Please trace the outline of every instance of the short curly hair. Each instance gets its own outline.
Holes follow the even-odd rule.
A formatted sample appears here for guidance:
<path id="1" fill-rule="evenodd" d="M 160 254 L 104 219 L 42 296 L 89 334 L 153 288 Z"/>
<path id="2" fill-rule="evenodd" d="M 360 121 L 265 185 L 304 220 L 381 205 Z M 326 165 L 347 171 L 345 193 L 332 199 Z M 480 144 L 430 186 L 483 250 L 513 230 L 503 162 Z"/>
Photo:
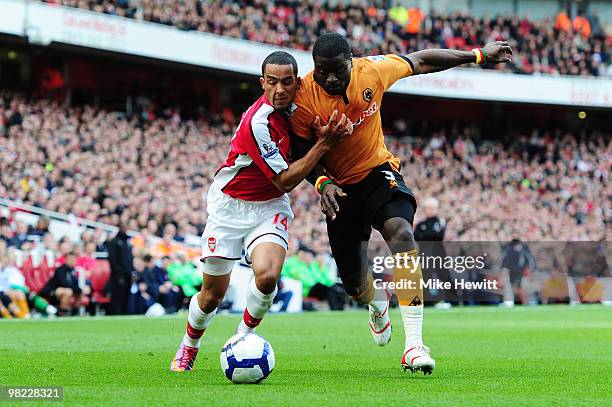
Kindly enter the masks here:
<path id="1" fill-rule="evenodd" d="M 313 58 L 319 56 L 329 58 L 333 58 L 341 55 L 347 59 L 352 57 L 351 49 L 349 44 L 345 37 L 337 33 L 327 33 L 320 36 L 315 42 L 313 48 Z"/>

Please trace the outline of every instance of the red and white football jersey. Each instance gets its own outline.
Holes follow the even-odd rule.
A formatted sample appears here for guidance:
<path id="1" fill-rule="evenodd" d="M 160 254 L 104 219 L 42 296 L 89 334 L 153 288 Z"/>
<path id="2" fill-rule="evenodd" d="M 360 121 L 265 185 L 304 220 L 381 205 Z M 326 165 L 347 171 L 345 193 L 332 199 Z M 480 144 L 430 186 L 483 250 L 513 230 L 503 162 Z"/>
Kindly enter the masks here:
<path id="1" fill-rule="evenodd" d="M 241 121 L 231 141 L 230 151 L 226 162 L 217 170 L 213 182 L 226 194 L 234 198 L 249 201 L 266 201 L 280 197 L 284 194 L 270 180 L 287 168 L 290 154 L 290 126 L 288 120 L 287 113 L 274 110 L 264 93 L 260 98 L 243 113 Z"/>

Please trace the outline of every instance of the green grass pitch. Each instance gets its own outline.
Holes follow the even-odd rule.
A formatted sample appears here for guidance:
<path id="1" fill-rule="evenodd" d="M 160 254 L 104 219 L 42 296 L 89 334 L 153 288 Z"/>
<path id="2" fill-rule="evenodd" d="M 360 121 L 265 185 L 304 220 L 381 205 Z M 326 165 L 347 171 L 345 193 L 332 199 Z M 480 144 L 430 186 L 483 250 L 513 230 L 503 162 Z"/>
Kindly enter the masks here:
<path id="1" fill-rule="evenodd" d="M 395 330 L 391 343 L 385 347 L 376 347 L 371 340 L 365 311 L 267 316 L 258 331 L 271 342 L 276 354 L 276 368 L 266 382 L 259 385 L 232 385 L 223 375 L 219 366 L 219 350 L 233 332 L 240 316 L 219 315 L 207 332 L 194 371 L 180 374 L 167 370 L 185 326 L 185 315 L 155 319 L 116 317 L 30 321 L 0 321 L 0 385 L 39 386 L 64 386 L 64 403 L 72 405 L 234 405 L 266 406 L 271 405 L 409 405 L 431 406 L 444 405 L 512 405 L 612 405 L 612 308 L 597 306 L 547 306 L 532 308 L 457 308 L 445 311 L 426 310 L 424 328 L 425 340 L 438 364 L 432 376 L 401 371 L 399 363 L 403 348 L 403 333 L 398 310 L 392 313 Z M 55 401 L 35 404 L 59 405 Z"/>

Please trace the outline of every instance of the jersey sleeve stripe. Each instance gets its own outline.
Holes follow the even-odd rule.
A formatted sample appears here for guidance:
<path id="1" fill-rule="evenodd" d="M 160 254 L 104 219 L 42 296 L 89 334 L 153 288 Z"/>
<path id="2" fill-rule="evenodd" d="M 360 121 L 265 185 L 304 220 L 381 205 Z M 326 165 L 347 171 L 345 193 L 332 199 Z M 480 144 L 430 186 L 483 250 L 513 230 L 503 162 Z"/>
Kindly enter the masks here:
<path id="1" fill-rule="evenodd" d="M 408 63 L 409 64 L 411 69 L 411 73 L 415 72 L 414 71 L 414 65 L 412 61 L 407 56 L 399 54 L 394 54 L 397 56 Z"/>
<path id="2" fill-rule="evenodd" d="M 214 179 L 215 182 L 219 187 L 222 191 L 233 179 L 235 179 L 241 170 L 251 165 L 253 161 L 247 154 L 242 154 L 237 156 L 232 166 L 223 167 L 215 174 Z"/>
<path id="3" fill-rule="evenodd" d="M 278 174 L 282 171 L 288 168 L 288 166 L 281 154 L 278 147 L 271 137 L 269 122 L 270 115 L 274 112 L 274 108 L 264 103 L 255 113 L 252 118 L 250 125 L 250 132 L 253 139 L 263 160 L 267 166 L 274 174 Z M 272 152 L 276 151 L 277 152 L 267 159 L 263 153 L 267 151 Z"/>

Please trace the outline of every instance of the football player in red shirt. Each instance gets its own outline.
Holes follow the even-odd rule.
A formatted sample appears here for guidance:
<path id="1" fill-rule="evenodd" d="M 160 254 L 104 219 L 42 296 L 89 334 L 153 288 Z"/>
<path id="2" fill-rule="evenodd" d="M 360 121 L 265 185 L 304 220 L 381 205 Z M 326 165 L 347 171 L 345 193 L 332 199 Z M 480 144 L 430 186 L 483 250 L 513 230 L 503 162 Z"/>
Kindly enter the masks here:
<path id="1" fill-rule="evenodd" d="M 272 303 L 288 246 L 288 229 L 293 216 L 287 193 L 297 186 L 312 170 L 322 156 L 345 137 L 352 133 L 353 125 L 344 115 L 336 122 L 338 114 L 334 112 L 324 127 L 317 118 L 311 126 L 319 138 L 313 148 L 302 158 L 290 164 L 290 129 L 289 118 L 295 110 L 294 100 L 298 84 L 297 63 L 290 54 L 280 51 L 269 55 L 263 62 L 261 83 L 264 93 L 244 114 L 232 140 L 227 160 L 217 171 L 207 196 L 208 221 L 202 237 L 202 260 L 204 264 L 204 277 L 201 291 L 192 297 L 189 310 L 187 329 L 170 367 L 173 371 L 187 371 L 192 369 L 200 346 L 200 339 L 216 312 L 219 303 L 224 296 L 230 281 L 230 274 L 235 261 L 239 260 L 244 247 L 247 262 L 251 263 L 255 277 L 250 283 L 247 295 L 247 304 L 237 332 L 250 332 L 256 328 Z"/>

